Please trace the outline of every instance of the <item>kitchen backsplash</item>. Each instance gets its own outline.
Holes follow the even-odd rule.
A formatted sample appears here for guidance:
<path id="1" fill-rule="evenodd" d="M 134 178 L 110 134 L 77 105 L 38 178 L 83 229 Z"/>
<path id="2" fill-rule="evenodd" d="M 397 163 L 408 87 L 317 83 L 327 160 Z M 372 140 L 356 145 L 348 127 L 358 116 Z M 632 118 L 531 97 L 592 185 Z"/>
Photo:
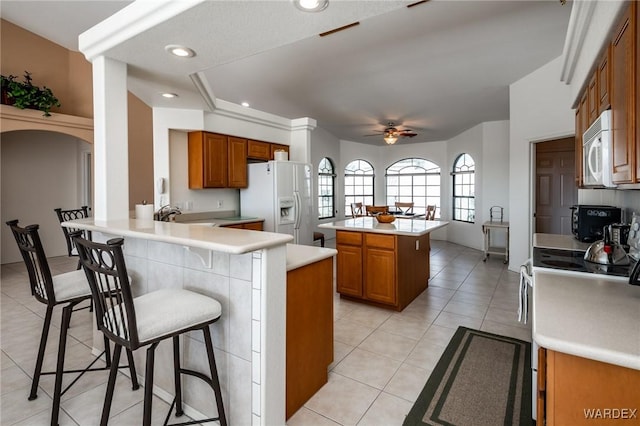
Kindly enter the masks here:
<path id="1" fill-rule="evenodd" d="M 640 214 L 640 190 L 623 190 L 601 189 L 578 189 L 578 204 L 612 205 L 622 208 L 622 221 L 625 223 L 630 223 L 633 211 Z"/>

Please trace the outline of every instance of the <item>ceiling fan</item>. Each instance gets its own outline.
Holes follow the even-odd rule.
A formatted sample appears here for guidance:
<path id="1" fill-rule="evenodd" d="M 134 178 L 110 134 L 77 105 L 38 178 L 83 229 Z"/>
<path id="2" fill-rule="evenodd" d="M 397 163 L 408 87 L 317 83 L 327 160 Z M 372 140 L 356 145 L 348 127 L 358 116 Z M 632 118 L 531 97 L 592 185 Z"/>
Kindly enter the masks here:
<path id="1" fill-rule="evenodd" d="M 383 130 L 371 135 L 365 135 L 368 136 L 374 136 L 383 135 L 384 142 L 390 145 L 395 144 L 398 139 L 408 137 L 410 138 L 415 136 L 418 134 L 416 132 L 410 129 L 400 129 L 396 128 L 394 122 L 388 122 L 387 126 Z"/>

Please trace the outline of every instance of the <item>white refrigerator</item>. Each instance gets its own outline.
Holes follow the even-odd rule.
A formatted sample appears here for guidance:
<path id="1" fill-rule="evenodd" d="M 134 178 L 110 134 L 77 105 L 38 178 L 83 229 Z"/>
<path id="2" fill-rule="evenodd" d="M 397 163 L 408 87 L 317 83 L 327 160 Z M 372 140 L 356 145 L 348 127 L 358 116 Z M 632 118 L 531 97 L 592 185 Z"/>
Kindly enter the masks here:
<path id="1" fill-rule="evenodd" d="M 293 236 L 295 244 L 313 245 L 312 182 L 311 164 L 286 161 L 270 161 L 265 163 L 248 164 L 248 188 L 240 190 L 240 210 L 242 216 L 253 216 L 265 218 L 264 231 L 289 234 Z"/>

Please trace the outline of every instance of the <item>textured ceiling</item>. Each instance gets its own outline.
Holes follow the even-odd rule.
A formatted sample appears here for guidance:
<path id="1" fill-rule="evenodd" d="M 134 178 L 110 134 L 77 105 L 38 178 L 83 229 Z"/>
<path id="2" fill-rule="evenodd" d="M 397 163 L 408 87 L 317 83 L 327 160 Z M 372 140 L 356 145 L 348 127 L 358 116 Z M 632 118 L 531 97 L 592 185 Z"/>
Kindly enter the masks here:
<path id="1" fill-rule="evenodd" d="M 561 54 L 572 3 L 563 6 L 557 1 L 469 1 L 435 0 L 410 8 L 407 1 L 332 1 L 327 10 L 317 14 L 306 14 L 297 10 L 286 0 L 267 1 L 206 1 L 109 50 L 107 55 L 129 63 L 129 88 L 150 105 L 201 108 L 205 105 L 189 79 L 189 74 L 200 71 L 217 98 L 236 103 L 248 100 L 253 108 L 290 118 L 311 117 L 322 127 L 341 139 L 383 145 L 381 138 L 362 136 L 382 129 L 388 120 L 416 130 L 419 136 L 399 143 L 445 140 L 481 122 L 509 119 L 508 86 Z M 77 42 L 70 46 L 68 39 L 122 7 L 127 2 L 22 2 L 2 1 L 2 17 L 73 49 L 77 49 Z M 184 44 L 194 49 L 198 56 L 189 60 L 177 60 L 163 52 L 166 44 Z M 360 25 L 323 38 L 316 34 L 359 20 Z M 69 23 L 55 26 L 56 34 L 48 35 L 40 27 L 51 28 L 42 14 L 52 21 L 65 18 Z M 158 96 L 163 90 L 180 93 L 178 100 L 169 101 Z M 30 3 L 47 3 L 41 13 Z"/>

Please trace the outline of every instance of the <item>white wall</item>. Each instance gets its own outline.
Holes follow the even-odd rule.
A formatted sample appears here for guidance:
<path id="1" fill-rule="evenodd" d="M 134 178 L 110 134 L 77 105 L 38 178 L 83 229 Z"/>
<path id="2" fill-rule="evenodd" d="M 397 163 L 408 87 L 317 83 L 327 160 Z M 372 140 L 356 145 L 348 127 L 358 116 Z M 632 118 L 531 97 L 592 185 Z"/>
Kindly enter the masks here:
<path id="1" fill-rule="evenodd" d="M 622 221 L 630 224 L 633 213 L 640 214 L 640 191 L 636 190 L 593 189 L 578 189 L 578 204 L 610 205 L 622 208 Z"/>
<path id="2" fill-rule="evenodd" d="M 318 213 L 318 166 L 323 157 L 327 157 L 331 159 L 334 165 L 336 176 L 334 191 L 335 201 L 334 209 L 336 217 L 319 221 L 316 216 L 314 223 L 315 231 L 324 233 L 326 238 L 335 238 L 335 230 L 317 228 L 317 224 L 343 219 L 344 217 L 344 192 L 343 169 L 340 168 L 340 141 L 330 133 L 320 127 L 311 132 L 310 143 L 310 151 L 311 157 L 310 161 L 314 170 L 314 198 L 313 211 Z"/>
<path id="3" fill-rule="evenodd" d="M 571 105 L 572 101 L 570 87 L 560 82 L 561 56 L 516 82 L 510 86 L 510 136 L 509 159 L 509 201 L 510 235 L 510 256 L 509 269 L 515 271 L 529 257 L 532 235 L 532 189 L 533 185 L 531 177 L 531 143 L 574 135 L 575 117 Z"/>
<path id="4" fill-rule="evenodd" d="M 452 242 L 480 250 L 483 250 L 483 242 L 482 223 L 490 218 L 489 213 L 489 208 L 496 205 L 505 208 L 504 219 L 508 221 L 508 157 L 509 147 L 508 120 L 482 123 L 450 139 L 447 144 L 447 153 L 446 174 L 442 174 L 448 185 L 447 200 L 452 200 L 453 195 L 452 180 L 448 174 L 452 169 L 454 162 L 460 154 L 466 153 L 472 156 L 476 165 L 475 170 L 475 223 L 470 223 L 451 221 L 447 229 L 447 239 Z M 506 242 L 505 233 L 496 233 L 491 237 L 495 246 L 503 246 Z M 453 215 L 453 209 L 451 205 L 446 215 L 450 220 Z"/>
<path id="5" fill-rule="evenodd" d="M 196 110 L 153 108 L 154 160 L 154 179 L 163 178 L 168 179 L 168 192 L 160 195 L 156 188 L 154 203 L 156 208 L 166 204 L 178 205 L 184 208 L 191 201 L 193 211 L 228 210 L 240 211 L 238 189 L 212 189 L 188 190 L 187 132 L 201 130 L 289 145 L 291 130 L 291 120 L 260 111 L 246 108 L 221 100 L 217 102 L 218 109 L 212 113 Z M 222 207 L 218 208 L 216 203 L 222 200 Z"/>
<path id="6" fill-rule="evenodd" d="M 2 132 L 1 151 L 1 232 L 1 263 L 21 262 L 22 258 L 11 233 L 5 222 L 17 218 L 21 225 L 40 224 L 39 233 L 47 256 L 67 256 L 66 245 L 60 225 L 54 210 L 56 208 L 70 209 L 80 207 L 80 167 L 81 151 L 90 149 L 91 145 L 75 138 L 58 133 L 38 131 Z"/>

